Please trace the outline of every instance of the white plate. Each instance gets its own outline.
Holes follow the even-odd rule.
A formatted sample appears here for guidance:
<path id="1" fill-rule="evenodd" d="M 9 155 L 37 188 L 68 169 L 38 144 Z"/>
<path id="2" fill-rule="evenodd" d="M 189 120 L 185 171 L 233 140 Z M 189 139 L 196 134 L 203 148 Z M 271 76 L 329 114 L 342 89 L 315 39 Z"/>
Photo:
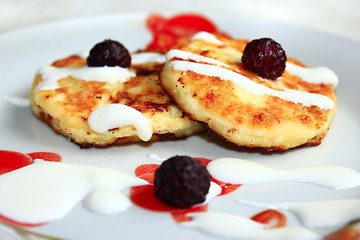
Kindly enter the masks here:
<path id="1" fill-rule="evenodd" d="M 312 30 L 271 22 L 267 22 L 232 16 L 209 15 L 219 28 L 237 38 L 271 37 L 280 42 L 288 54 L 311 66 L 325 65 L 335 71 L 341 81 L 335 92 L 338 97 L 338 107 L 329 131 L 322 144 L 316 147 L 294 149 L 283 153 L 264 154 L 235 146 L 227 143 L 211 134 L 205 133 L 184 140 L 110 147 L 105 149 L 81 149 L 60 135 L 56 135 L 47 125 L 34 117 L 29 108 L 14 106 L 5 97 L 26 97 L 37 69 L 42 66 L 47 65 L 56 59 L 91 48 L 94 44 L 107 38 L 112 38 L 121 42 L 131 50 L 141 49 L 152 39 L 144 24 L 147 14 L 133 14 L 102 16 L 58 22 L 25 29 L 0 36 L 0 128 L 1 132 L 0 149 L 19 151 L 25 153 L 40 151 L 48 151 L 58 153 L 62 156 L 62 161 L 108 167 L 132 174 L 137 165 L 154 162 L 147 156 L 152 153 L 165 157 L 169 157 L 178 154 L 214 159 L 218 157 L 234 157 L 252 160 L 277 168 L 285 168 L 329 164 L 341 165 L 360 171 L 360 118 L 359 69 L 360 43 L 358 42 Z M 197 231 L 178 226 L 168 213 L 151 212 L 134 206 L 122 213 L 114 215 L 97 215 L 87 210 L 79 203 L 64 219 L 30 230 L 68 239 L 142 239 L 151 237 L 151 239 L 215 239 Z M 232 212 L 246 216 L 252 216 L 261 210 L 242 206 L 236 203 L 237 198 L 269 202 L 342 199 L 351 197 L 360 198 L 359 188 L 343 191 L 337 191 L 309 184 L 286 183 L 259 184 L 248 186 L 243 186 L 231 194 L 217 198 L 209 204 L 209 209 L 224 212 Z M 290 226 L 299 224 L 298 220 L 290 213 L 285 212 Z"/>

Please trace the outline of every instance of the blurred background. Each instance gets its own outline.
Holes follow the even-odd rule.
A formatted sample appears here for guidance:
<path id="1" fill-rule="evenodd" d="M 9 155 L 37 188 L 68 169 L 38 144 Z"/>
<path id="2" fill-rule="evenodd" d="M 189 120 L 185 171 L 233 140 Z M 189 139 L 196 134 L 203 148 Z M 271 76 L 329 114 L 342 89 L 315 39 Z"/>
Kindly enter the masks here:
<path id="1" fill-rule="evenodd" d="M 349 38 L 360 40 L 360 0 L 176 0 L 74 0 L 0 0 L 0 34 L 6 32 L 47 22 L 76 17 L 134 12 L 186 12 L 215 13 L 237 15 L 281 22 L 293 25 L 307 27 L 343 36 Z"/>

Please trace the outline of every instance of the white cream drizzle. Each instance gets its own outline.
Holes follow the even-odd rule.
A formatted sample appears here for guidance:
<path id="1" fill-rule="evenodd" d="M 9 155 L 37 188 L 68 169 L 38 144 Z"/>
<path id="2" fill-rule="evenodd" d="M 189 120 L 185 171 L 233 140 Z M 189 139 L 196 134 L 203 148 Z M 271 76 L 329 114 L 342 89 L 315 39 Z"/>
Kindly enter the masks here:
<path id="1" fill-rule="evenodd" d="M 338 83 L 338 78 L 332 70 L 328 68 L 323 66 L 311 68 L 298 66 L 298 65 L 287 62 L 286 65 L 286 69 L 291 75 L 295 75 L 300 77 L 304 81 L 312 83 L 321 84 L 333 84 L 335 88 Z M 192 40 L 203 40 L 212 43 L 221 44 L 225 44 L 216 38 L 213 34 L 206 32 L 199 32 L 193 36 Z M 238 55 L 239 59 L 241 59 L 242 55 Z"/>
<path id="2" fill-rule="evenodd" d="M 311 83 L 320 84 L 333 84 L 335 88 L 338 83 L 338 78 L 334 72 L 330 69 L 322 66 L 310 68 L 306 67 L 302 67 L 292 63 L 288 62 L 286 64 L 286 70 L 289 74 L 298 76 L 304 81 Z M 230 67 L 230 66 L 220 61 L 207 57 L 177 49 L 173 49 L 166 53 L 166 59 L 169 60 L 173 58 L 178 58 L 184 60 L 191 60 L 199 62 L 203 62 L 219 66 Z M 239 59 L 241 59 L 241 55 L 240 53 Z"/>
<path id="3" fill-rule="evenodd" d="M 128 69 L 116 66 L 90 67 L 86 65 L 85 66 L 78 68 L 65 67 L 61 68 L 50 66 L 46 66 L 38 70 L 38 74 L 42 75 L 42 81 L 38 85 L 35 90 L 50 90 L 54 89 L 59 88 L 58 81 L 59 80 L 70 76 L 74 78 L 83 80 L 88 81 L 107 82 L 111 84 L 114 84 L 118 82 L 126 82 L 131 78 L 136 76 L 136 74 Z M 131 59 L 132 64 L 146 64 L 154 62 L 163 63 L 165 62 L 165 56 L 164 54 L 149 52 L 143 52 L 141 53 L 134 53 L 131 55 L 132 61 Z M 84 51 L 78 54 L 77 55 L 83 58 L 87 58 L 89 51 Z"/>
<path id="4" fill-rule="evenodd" d="M 207 234 L 216 236 L 221 238 L 236 239 L 259 240 L 259 239 L 296 240 L 302 240 L 319 239 L 318 235 L 312 231 L 302 227 L 265 228 L 268 226 L 263 224 L 262 224 L 245 217 L 239 215 L 213 212 L 206 211 L 208 212 L 194 213 L 190 213 L 186 215 L 192 217 L 191 221 L 180 223 L 181 226 L 194 228 Z"/>
<path id="5" fill-rule="evenodd" d="M 61 162 L 50 162 L 38 159 L 32 164 L 0 176 L 0 215 L 22 223 L 35 224 L 54 221 L 63 217 L 79 202 L 83 200 L 84 205 L 91 211 L 102 214 L 112 214 L 124 211 L 132 205 L 129 199 L 119 191 L 127 187 L 147 185 L 147 181 L 110 169 L 92 166 L 78 165 Z M 345 189 L 353 185 L 354 181 L 359 183 L 359 173 L 346 168 L 340 167 L 318 167 L 284 170 L 275 170 L 249 161 L 232 158 L 220 158 L 209 162 L 208 167 L 209 172 L 216 179 L 228 183 L 242 184 L 266 181 L 273 181 L 293 179 L 293 175 L 310 177 L 315 183 L 336 188 L 341 188 L 330 179 L 341 182 L 341 187 Z M 193 220 L 179 224 L 183 226 L 197 229 L 205 233 L 223 238 L 241 239 L 319 239 L 318 235 L 311 230 L 301 227 L 268 228 L 268 226 L 239 215 L 213 212 L 187 213 Z M 267 203 L 238 199 L 239 203 L 256 207 L 288 210 L 294 213 L 304 225 L 311 228 L 336 227 L 357 219 L 360 214 L 360 200 L 354 199 L 312 202 L 274 203 Z M 205 204 L 221 193 L 221 187 L 212 181 L 205 202 L 198 205 Z M 155 156 L 161 160 L 165 159 Z M 288 171 L 285 175 L 283 171 Z"/>
<path id="6" fill-rule="evenodd" d="M 284 89 L 284 91 L 275 90 L 267 87 L 267 86 L 257 83 L 242 75 L 230 70 L 220 67 L 212 65 L 207 64 L 182 61 L 174 60 L 169 63 L 169 66 L 176 70 L 185 72 L 188 71 L 192 71 L 196 73 L 205 75 L 209 76 L 218 77 L 224 80 L 230 80 L 243 89 L 248 92 L 257 95 L 264 95 L 266 94 L 278 97 L 285 100 L 294 102 L 295 103 L 299 103 L 305 106 L 311 106 L 315 105 L 323 109 L 333 109 L 335 105 L 333 101 L 330 98 L 323 95 L 288 89 Z"/>
<path id="7" fill-rule="evenodd" d="M 139 111 L 131 107 L 121 104 L 109 104 L 104 106 L 103 106 L 96 109 L 91 113 L 88 119 L 88 123 L 90 128 L 94 131 L 101 134 L 105 133 L 111 129 L 124 126 L 130 125 L 135 127 L 137 135 L 141 140 L 145 141 L 149 141 L 151 138 L 153 133 L 152 126 L 149 120 Z"/>
<path id="8" fill-rule="evenodd" d="M 144 64 L 157 62 L 159 63 L 163 63 L 166 61 L 165 56 L 165 54 L 158 53 L 152 52 L 142 52 L 138 53 L 135 53 L 131 55 L 131 63 L 134 64 Z"/>
<path id="9" fill-rule="evenodd" d="M 360 186 L 360 173 L 352 169 L 340 166 L 321 166 L 301 168 L 291 169 L 275 169 L 261 165 L 251 161 L 234 158 L 220 158 L 212 161 L 206 166 L 211 176 L 220 181 L 235 184 L 247 184 L 262 183 L 284 181 L 296 181 L 316 184 L 331 188 L 338 190 L 348 189 Z"/>
<path id="10" fill-rule="evenodd" d="M 103 187 L 99 187 L 90 192 L 86 197 L 84 201 L 84 205 L 91 211 L 95 213 L 102 214 L 113 214 L 117 213 L 122 212 L 129 208 L 132 204 L 128 197 L 123 194 L 115 189 Z"/>
<path id="11" fill-rule="evenodd" d="M 112 67 L 105 66 L 103 67 L 92 67 L 84 66 L 79 68 L 75 68 L 67 67 L 61 68 L 50 66 L 46 66 L 42 68 L 37 72 L 42 76 L 42 81 L 38 84 L 35 90 L 49 90 L 59 88 L 58 81 L 59 80 L 70 76 L 79 79 L 87 81 L 107 82 L 113 84 L 119 82 L 124 82 L 128 80 L 132 77 L 134 77 L 137 75 L 126 68 L 116 67 L 118 66 Z"/>
<path id="12" fill-rule="evenodd" d="M 171 50 L 169 50 L 166 54 L 166 59 L 169 60 L 176 57 L 177 58 L 179 58 L 183 60 L 192 60 L 198 62 L 202 62 L 212 64 L 219 66 L 229 67 L 228 65 L 220 61 L 216 60 L 212 58 L 206 57 L 181 50 L 175 49 Z"/>
<path id="13" fill-rule="evenodd" d="M 129 202 L 125 196 L 117 198 L 118 202 L 115 204 L 107 204 L 107 197 L 113 196 L 115 191 L 120 195 L 119 190 L 133 186 L 148 185 L 146 181 L 111 169 L 89 166 L 78 165 L 61 162 L 52 162 L 40 160 L 35 160 L 33 164 L 27 166 L 0 176 L 0 214 L 8 218 L 22 223 L 35 224 L 53 221 L 63 217 L 79 202 L 85 198 L 91 193 L 97 196 L 90 196 L 90 209 L 104 209 L 104 203 L 107 210 L 102 212 L 114 212 L 121 211 L 129 207 Z M 99 191 L 104 194 L 103 188 L 109 189 L 107 193 L 99 198 Z"/>
<path id="14" fill-rule="evenodd" d="M 299 66 L 298 65 L 288 62 L 287 61 L 285 70 L 290 74 L 295 75 L 299 77 L 304 81 L 311 83 L 320 84 L 331 84 L 335 87 L 337 86 L 338 82 L 338 78 L 336 74 L 333 71 L 326 67 L 321 66 L 319 67 L 308 68 Z"/>
<path id="15" fill-rule="evenodd" d="M 197 33 L 192 36 L 191 40 L 202 40 L 208 42 L 214 43 L 220 45 L 224 45 L 225 43 L 216 38 L 213 34 L 203 31 Z"/>
<path id="16" fill-rule="evenodd" d="M 229 70 L 223 69 L 220 67 L 222 66 L 226 67 L 227 65 L 221 61 L 180 50 L 171 50 L 166 54 L 167 60 L 169 60 L 176 57 L 185 60 L 192 60 L 198 62 L 203 62 L 219 66 L 218 68 L 212 67 L 207 67 L 198 63 L 181 63 L 178 61 L 173 61 L 170 65 L 176 70 L 185 71 L 189 70 L 201 74 L 223 78 L 223 80 L 231 80 L 247 91 L 254 94 L 261 95 L 267 94 L 279 97 L 285 100 L 303 104 L 303 105 L 308 106 L 316 105 L 323 109 L 330 109 L 334 108 L 334 102 L 329 98 L 323 95 L 310 93 L 288 89 L 284 89 L 284 91 L 279 91 L 268 88 L 260 84 L 257 84 L 244 76 L 235 73 Z M 304 81 L 319 84 L 333 84 L 334 88 L 338 83 L 338 78 L 335 73 L 328 68 L 324 67 L 307 68 L 298 66 L 294 64 L 287 62 L 286 71 L 290 74 L 298 76 Z M 212 34 L 205 32 L 199 32 L 193 36 L 192 40 L 203 40 L 211 43 L 220 44 L 225 44 L 220 41 Z M 240 55 L 238 59 L 242 59 Z"/>
<path id="17" fill-rule="evenodd" d="M 216 183 L 212 181 L 210 183 L 209 191 L 206 196 L 206 198 L 204 202 L 197 205 L 203 205 L 208 203 L 217 196 L 221 194 L 222 192 L 222 188 Z"/>
<path id="18" fill-rule="evenodd" d="M 327 201 L 296 202 L 278 203 L 265 203 L 253 201 L 249 201 L 241 199 L 238 199 L 239 203 L 259 208 L 263 208 L 264 207 L 274 209 L 281 209 L 288 210 L 294 213 L 301 221 L 305 226 L 312 228 L 318 228 L 339 227 L 345 225 L 354 220 L 358 219 L 360 215 L 360 199 L 331 200 Z"/>

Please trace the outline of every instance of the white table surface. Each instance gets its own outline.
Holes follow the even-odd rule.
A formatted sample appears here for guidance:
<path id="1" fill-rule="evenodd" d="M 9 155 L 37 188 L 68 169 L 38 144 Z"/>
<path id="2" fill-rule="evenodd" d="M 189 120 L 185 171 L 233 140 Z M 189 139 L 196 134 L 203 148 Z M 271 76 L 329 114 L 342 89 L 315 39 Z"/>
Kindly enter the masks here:
<path id="1" fill-rule="evenodd" d="M 103 14 L 111 14 L 131 12 L 158 12 L 165 11 L 188 12 L 211 13 L 223 13 L 248 17 L 254 17 L 262 19 L 268 19 L 286 23 L 298 26 L 303 26 L 336 34 L 357 40 L 360 40 L 360 0 L 176 0 L 68 0 L 0 0 L 0 34 L 10 31 L 43 23 L 62 19 Z"/>

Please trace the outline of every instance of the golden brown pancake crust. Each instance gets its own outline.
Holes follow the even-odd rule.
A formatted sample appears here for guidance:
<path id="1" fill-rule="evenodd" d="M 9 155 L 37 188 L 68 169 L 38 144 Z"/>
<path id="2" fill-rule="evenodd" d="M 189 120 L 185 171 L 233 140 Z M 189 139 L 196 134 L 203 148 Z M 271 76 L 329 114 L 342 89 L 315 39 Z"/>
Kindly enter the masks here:
<path id="1" fill-rule="evenodd" d="M 38 74 L 34 80 L 30 96 L 32 110 L 37 117 L 46 122 L 57 132 L 83 147 L 95 146 L 102 147 L 110 145 L 141 141 L 136 134 L 136 130 L 131 126 L 126 126 L 119 128 L 113 129 L 107 133 L 101 134 L 96 133 L 89 128 L 87 121 L 89 116 L 92 111 L 101 106 L 114 103 L 120 103 L 134 108 L 142 113 L 149 119 L 152 124 L 154 134 L 150 141 L 182 138 L 194 134 L 202 129 L 201 125 L 194 121 L 190 120 L 188 116 L 178 108 L 176 104 L 161 87 L 159 81 L 158 76 L 164 64 L 154 63 L 140 64 L 131 66 L 131 69 L 136 72 L 136 76 L 124 83 L 119 82 L 115 84 L 93 81 L 86 81 L 67 77 L 57 81 L 60 87 L 52 90 L 34 90 L 43 77 Z M 56 61 L 51 65 L 57 67 L 74 67 L 76 68 L 84 66 L 86 62 L 84 58 L 77 56 L 70 56 L 70 57 Z"/>
<path id="2" fill-rule="evenodd" d="M 326 133 L 335 110 L 323 110 L 316 106 L 309 107 L 268 95 L 256 95 L 248 93 L 231 81 L 197 73 L 192 71 L 183 72 L 172 68 L 169 64 L 173 60 L 192 61 L 177 58 L 173 58 L 167 62 L 161 75 L 161 84 L 175 100 L 181 108 L 189 114 L 194 119 L 206 123 L 208 127 L 227 140 L 241 146 L 260 147 L 269 150 L 284 150 L 303 145 L 311 146 L 320 144 Z M 255 82 L 280 91 L 285 88 L 324 95 L 329 97 L 336 103 L 335 93 L 332 85 L 308 83 L 304 81 L 298 76 L 292 75 L 285 71 L 283 75 L 275 81 L 265 80 L 261 78 L 256 74 L 244 68 L 241 62 L 241 54 L 249 40 L 240 40 L 222 36 L 217 36 L 225 45 L 216 44 L 202 40 L 190 40 L 173 48 L 215 59 L 228 65 L 228 69 L 245 76 Z M 288 56 L 288 62 L 303 66 L 300 62 Z"/>

